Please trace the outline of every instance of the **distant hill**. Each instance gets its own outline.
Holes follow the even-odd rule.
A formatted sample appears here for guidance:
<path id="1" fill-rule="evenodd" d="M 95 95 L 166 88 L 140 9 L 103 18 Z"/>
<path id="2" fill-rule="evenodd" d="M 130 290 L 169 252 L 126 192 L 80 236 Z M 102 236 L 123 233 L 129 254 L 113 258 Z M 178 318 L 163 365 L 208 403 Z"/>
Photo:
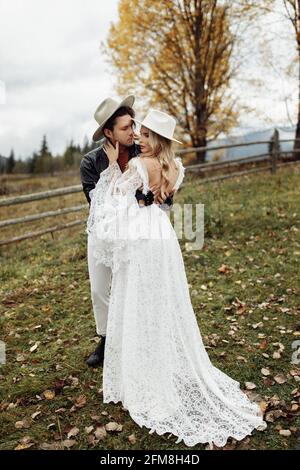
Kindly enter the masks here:
<path id="1" fill-rule="evenodd" d="M 207 161 L 218 160 L 233 160 L 235 159 L 253 156 L 268 152 L 268 144 L 258 144 L 244 147 L 237 147 L 229 149 L 210 151 L 207 152 Z M 252 131 L 252 132 L 222 139 L 218 139 L 209 143 L 208 146 L 225 145 L 244 142 L 257 141 L 269 141 L 274 132 L 274 127 L 260 131 Z M 283 128 L 278 127 L 279 135 L 279 139 L 293 139 L 295 135 L 295 127 Z M 281 150 L 288 151 L 293 148 L 293 142 L 281 143 Z"/>

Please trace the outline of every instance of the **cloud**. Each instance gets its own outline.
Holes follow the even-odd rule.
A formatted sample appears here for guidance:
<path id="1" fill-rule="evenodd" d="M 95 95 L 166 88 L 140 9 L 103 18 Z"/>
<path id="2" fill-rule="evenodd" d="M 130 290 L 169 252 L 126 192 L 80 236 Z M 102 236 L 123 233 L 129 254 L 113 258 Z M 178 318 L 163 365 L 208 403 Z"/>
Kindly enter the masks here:
<path id="1" fill-rule="evenodd" d="M 82 142 L 85 135 L 90 137 L 97 125 L 93 118 L 93 114 L 98 104 L 106 96 L 115 94 L 113 89 L 114 79 L 104 58 L 99 49 L 100 43 L 106 37 L 110 24 L 117 16 L 117 0 L 112 0 L 108 3 L 98 0 L 42 0 L 0 0 L 0 54 L 1 62 L 0 79 L 5 83 L 6 95 L 6 102 L 0 105 L 0 153 L 7 155 L 13 146 L 17 155 L 27 156 L 35 149 L 39 148 L 42 135 L 47 133 L 50 149 L 55 153 L 62 151 L 67 141 L 73 138 L 75 142 Z"/>
<path id="2" fill-rule="evenodd" d="M 46 133 L 51 151 L 55 154 L 63 151 L 67 143 L 72 139 L 77 143 L 82 143 L 86 135 L 90 138 L 97 126 L 93 118 L 94 112 L 100 101 L 107 96 L 115 96 L 114 85 L 116 80 L 100 50 L 100 42 L 106 39 L 111 22 L 116 20 L 118 15 L 118 0 L 4 0 L 0 0 L 0 154 L 7 155 L 13 147 L 16 155 L 26 157 L 39 148 L 43 134 Z M 270 17 L 274 24 L 275 38 L 272 44 L 278 57 L 278 64 L 283 70 L 283 74 L 275 75 L 273 70 L 262 69 L 260 64 L 255 62 L 255 55 L 249 54 L 244 66 L 241 81 L 233 80 L 229 93 L 236 97 L 243 103 L 255 108 L 258 113 L 244 113 L 241 117 L 239 128 L 232 131 L 244 131 L 248 128 L 258 128 L 266 126 L 288 124 L 287 115 L 296 121 L 297 109 L 297 77 L 287 81 L 284 71 L 290 63 L 294 50 L 294 41 L 286 42 L 281 40 L 281 29 L 287 29 L 292 38 L 292 30 L 288 22 L 278 24 Z M 251 77 L 262 80 L 262 86 L 250 86 L 242 79 Z M 264 36 L 257 35 L 256 39 L 252 38 L 251 44 L 258 40 L 257 48 L 264 39 L 269 27 L 263 29 Z M 288 113 L 286 108 L 285 97 L 287 101 Z"/>

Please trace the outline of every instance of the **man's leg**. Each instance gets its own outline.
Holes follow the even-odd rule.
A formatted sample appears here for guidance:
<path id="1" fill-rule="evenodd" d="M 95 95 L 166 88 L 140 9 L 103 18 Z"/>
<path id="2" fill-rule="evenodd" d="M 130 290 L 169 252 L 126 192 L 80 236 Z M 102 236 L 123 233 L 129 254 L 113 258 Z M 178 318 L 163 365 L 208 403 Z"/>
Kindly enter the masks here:
<path id="1" fill-rule="evenodd" d="M 88 265 L 90 284 L 92 302 L 97 334 L 102 338 L 96 349 L 86 361 L 88 365 L 93 366 L 101 365 L 103 363 L 105 342 L 107 323 L 109 300 L 110 296 L 111 274 L 111 269 L 103 264 L 96 264 L 96 261 L 93 255 L 93 241 L 91 236 L 88 236 Z"/>

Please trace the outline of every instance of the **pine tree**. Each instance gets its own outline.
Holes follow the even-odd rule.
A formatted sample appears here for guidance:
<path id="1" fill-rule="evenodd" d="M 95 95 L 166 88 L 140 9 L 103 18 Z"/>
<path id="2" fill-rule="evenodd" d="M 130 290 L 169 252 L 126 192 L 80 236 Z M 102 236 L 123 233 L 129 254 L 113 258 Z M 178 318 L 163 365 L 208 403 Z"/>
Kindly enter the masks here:
<path id="1" fill-rule="evenodd" d="M 67 147 L 64 153 L 63 157 L 64 163 L 67 167 L 71 167 L 74 166 L 75 158 L 74 156 L 77 151 L 77 149 L 73 142 L 73 140 L 72 139 L 70 143 Z"/>
<path id="2" fill-rule="evenodd" d="M 13 149 L 12 149 L 8 159 L 7 166 L 7 173 L 11 174 L 11 172 L 12 174 L 16 163 L 15 161 L 15 158 Z"/>
<path id="3" fill-rule="evenodd" d="M 52 173 L 53 171 L 53 158 L 48 146 L 46 135 L 44 135 L 42 141 L 40 150 L 37 156 L 36 161 L 34 167 L 34 173 L 48 173 L 46 172 Z"/>

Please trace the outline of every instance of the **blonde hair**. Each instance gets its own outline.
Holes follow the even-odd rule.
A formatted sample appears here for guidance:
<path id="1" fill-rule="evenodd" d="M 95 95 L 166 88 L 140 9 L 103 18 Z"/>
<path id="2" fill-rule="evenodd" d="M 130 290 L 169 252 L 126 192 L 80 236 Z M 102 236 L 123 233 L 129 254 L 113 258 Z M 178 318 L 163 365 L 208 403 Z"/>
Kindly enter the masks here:
<path id="1" fill-rule="evenodd" d="M 170 165 L 173 160 L 174 162 L 175 155 L 173 149 L 173 142 L 149 129 L 149 144 L 152 148 L 151 155 L 149 153 L 149 156 L 157 158 L 161 166 L 162 170 L 162 183 L 160 193 L 163 200 L 165 200 L 167 196 L 166 191 L 170 183 L 169 175 L 170 173 Z"/>

